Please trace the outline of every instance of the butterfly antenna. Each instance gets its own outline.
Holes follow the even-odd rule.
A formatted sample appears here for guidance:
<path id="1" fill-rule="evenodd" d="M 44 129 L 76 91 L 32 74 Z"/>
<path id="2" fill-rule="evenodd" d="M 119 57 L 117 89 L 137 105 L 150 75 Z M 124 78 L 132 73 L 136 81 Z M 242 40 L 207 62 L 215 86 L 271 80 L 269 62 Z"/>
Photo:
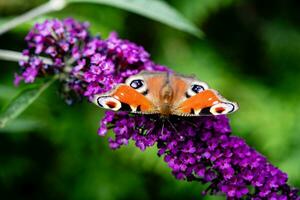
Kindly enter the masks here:
<path id="1" fill-rule="evenodd" d="M 175 132 L 179 135 L 180 135 L 176 128 L 175 127 L 168 118 L 167 120 Z"/>
<path id="2" fill-rule="evenodd" d="M 186 122 L 196 128 L 198 127 L 196 124 L 188 120 L 184 120 L 184 122 Z M 177 118 L 176 119 L 176 120 L 181 121 L 183 119 Z"/>
<path id="3" fill-rule="evenodd" d="M 152 128 L 148 129 L 147 133 L 149 133 L 156 129 L 157 128 L 157 124 L 158 120 L 154 118 L 152 118 L 150 119 L 154 122 L 154 126 Z"/>
<path id="4" fill-rule="evenodd" d="M 165 120 L 161 121 L 164 122 L 162 124 L 161 135 L 163 135 L 164 128 Z"/>
<path id="5" fill-rule="evenodd" d="M 154 129 L 154 127 L 153 127 L 149 129 L 148 129 L 146 133 L 147 134 L 151 133 Z"/>
<path id="6" fill-rule="evenodd" d="M 198 126 L 194 123 L 187 120 L 186 121 L 186 122 L 195 127 L 196 127 Z"/>

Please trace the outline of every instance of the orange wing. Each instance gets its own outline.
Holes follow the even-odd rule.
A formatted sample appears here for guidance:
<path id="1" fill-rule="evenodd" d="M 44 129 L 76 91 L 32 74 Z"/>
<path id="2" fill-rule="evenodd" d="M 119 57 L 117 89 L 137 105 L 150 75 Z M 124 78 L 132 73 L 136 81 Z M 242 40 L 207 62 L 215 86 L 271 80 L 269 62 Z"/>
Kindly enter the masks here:
<path id="1" fill-rule="evenodd" d="M 229 101 L 224 98 L 215 91 L 211 89 L 207 89 L 187 99 L 181 103 L 179 105 L 174 111 L 175 116 L 176 115 L 191 116 L 212 115 L 219 115 L 231 113 L 237 110 L 239 106 L 235 103 Z"/>
<path id="2" fill-rule="evenodd" d="M 108 109 L 110 109 L 116 111 L 128 111 L 136 113 L 152 114 L 157 112 L 153 104 L 145 96 L 129 86 L 124 84 L 121 84 L 115 88 L 111 93 L 107 94 L 100 95 L 96 95 L 94 99 L 94 103 L 101 107 Z"/>

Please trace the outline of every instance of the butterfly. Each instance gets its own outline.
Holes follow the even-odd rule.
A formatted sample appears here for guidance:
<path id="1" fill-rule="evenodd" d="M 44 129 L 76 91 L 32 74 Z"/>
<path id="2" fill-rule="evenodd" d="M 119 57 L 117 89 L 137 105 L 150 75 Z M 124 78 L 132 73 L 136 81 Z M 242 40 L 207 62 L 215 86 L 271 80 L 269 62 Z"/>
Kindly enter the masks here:
<path id="1" fill-rule="evenodd" d="M 238 109 L 238 104 L 227 100 L 220 95 L 216 90 L 210 89 L 208 85 L 204 82 L 200 81 L 195 78 L 190 76 L 186 76 L 170 72 L 155 72 L 143 71 L 138 74 L 131 76 L 123 83 L 118 85 L 106 94 L 95 95 L 93 102 L 97 105 L 103 108 L 115 111 L 127 111 L 132 113 L 149 114 L 158 114 L 165 117 L 174 115 L 179 116 L 196 116 L 219 115 L 228 114 L 234 112 Z"/>

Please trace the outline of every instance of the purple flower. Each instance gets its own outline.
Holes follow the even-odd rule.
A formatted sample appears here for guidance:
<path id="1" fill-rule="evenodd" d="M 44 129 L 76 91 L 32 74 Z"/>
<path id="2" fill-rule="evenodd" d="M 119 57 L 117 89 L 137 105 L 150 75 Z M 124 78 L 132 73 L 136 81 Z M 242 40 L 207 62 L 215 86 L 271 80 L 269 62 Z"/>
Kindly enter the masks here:
<path id="1" fill-rule="evenodd" d="M 87 67 L 80 70 L 84 72 L 83 76 L 83 80 L 88 83 L 87 88 L 84 94 L 86 96 L 91 100 L 95 94 L 103 93 L 108 91 L 112 89 L 116 84 L 123 82 L 127 78 L 132 75 L 136 74 L 142 70 L 155 71 L 163 71 L 168 70 L 164 67 L 155 65 L 150 59 L 149 53 L 145 51 L 142 47 L 135 44 L 126 40 L 119 39 L 116 33 L 114 32 L 110 34 L 108 39 L 104 40 L 98 39 L 100 38 L 95 38 L 88 43 L 83 50 L 82 54 L 84 55 L 81 60 L 78 60 L 78 67 L 82 62 L 91 64 Z M 74 74 L 78 73 L 75 69 Z"/>
<path id="2" fill-rule="evenodd" d="M 67 103 L 72 103 L 75 99 L 80 99 L 85 96 L 92 99 L 95 94 L 104 93 L 111 89 L 118 83 L 123 82 L 126 78 L 143 70 L 156 71 L 166 70 L 166 67 L 155 65 L 150 59 L 150 55 L 140 46 L 128 41 L 118 38 L 117 33 L 111 33 L 108 39 L 103 39 L 96 37 L 92 37 L 89 33 L 87 23 L 81 23 L 69 18 L 61 21 L 57 19 L 47 20 L 40 24 L 36 24 L 32 30 L 28 34 L 25 39 L 27 43 L 28 48 L 23 51 L 23 54 L 28 57 L 28 60 L 20 62 L 20 73 L 15 75 L 15 85 L 18 85 L 23 79 L 25 83 L 31 83 L 35 81 L 37 77 L 45 77 L 57 74 L 61 83 L 60 91 Z M 46 63 L 42 57 L 50 58 L 52 63 Z"/>
<path id="3" fill-rule="evenodd" d="M 61 21 L 57 19 L 47 20 L 40 24 L 36 24 L 32 30 L 28 33 L 25 39 L 29 48 L 26 51 L 26 55 L 31 56 L 31 55 L 40 56 L 45 56 L 51 58 L 52 62 L 59 65 L 55 65 L 46 69 L 46 73 L 60 72 L 63 70 L 62 68 L 67 60 L 66 56 L 70 57 L 70 53 L 76 49 L 80 48 L 80 45 L 88 40 L 90 36 L 87 30 L 89 24 L 85 23 L 80 23 L 70 18 L 68 18 Z"/>
<path id="4" fill-rule="evenodd" d="M 162 121 L 158 116 L 136 115 L 132 115 L 125 113 L 116 113 L 108 111 L 103 119 L 98 132 L 103 137 L 109 128 L 114 126 L 115 138 L 109 138 L 110 148 L 115 149 L 127 144 L 129 140 L 133 140 L 138 148 L 143 150 L 156 144 L 158 148 L 158 156 L 164 156 L 164 160 L 172 170 L 173 175 L 178 179 L 192 181 L 200 181 L 204 183 L 210 183 L 210 185 L 204 194 L 208 193 L 215 194 L 222 192 L 226 194 L 227 198 L 239 199 L 246 197 L 250 199 L 300 199 L 297 193 L 297 190 L 287 185 L 287 175 L 272 165 L 260 154 L 246 144 L 244 140 L 235 136 L 231 136 L 231 132 L 228 120 L 225 116 L 209 117 L 179 117 L 171 116 L 168 120 Z"/>
<path id="5" fill-rule="evenodd" d="M 15 77 L 14 84 L 17 85 L 21 82 L 20 81 L 24 80 L 25 83 L 33 83 L 38 74 L 40 70 L 42 71 L 46 66 L 40 58 L 33 56 L 29 58 L 27 62 L 23 61 L 18 62 L 21 66 L 23 71 L 21 75 L 15 74 Z M 27 52 L 23 53 L 24 54 Z M 44 72 L 40 72 L 42 73 Z"/>
<path id="6" fill-rule="evenodd" d="M 109 138 L 109 144 L 112 149 L 118 149 L 123 145 L 127 145 L 130 140 L 134 141 L 136 146 L 142 150 L 154 145 L 158 147 L 158 156 L 163 156 L 166 163 L 172 169 L 172 173 L 178 180 L 197 181 L 204 183 L 209 183 L 209 187 L 202 194 L 216 194 L 220 192 L 224 193 L 228 199 L 295 199 L 299 200 L 298 191 L 287 184 L 287 175 L 269 163 L 266 158 L 247 145 L 243 139 L 232 135 L 228 120 L 225 116 L 197 117 L 180 117 L 172 116 L 164 120 L 154 115 L 135 115 L 124 112 L 115 113 L 108 111 L 102 120 L 97 134 L 104 136 L 110 128 L 115 132 L 114 138 Z M 170 71 L 166 67 L 154 64 L 151 60 L 149 53 L 139 46 L 129 41 L 118 38 L 117 33 L 111 33 L 108 39 L 95 38 L 89 34 L 87 23 L 80 23 L 72 19 L 59 20 L 55 19 L 36 24 L 26 37 L 27 47 L 22 53 L 29 58 L 25 61 L 20 61 L 20 73 L 15 75 L 15 84 L 18 85 L 22 80 L 26 83 L 33 83 L 37 77 L 46 77 L 58 74 L 61 85 L 60 89 L 67 103 L 72 103 L 75 98 L 86 97 L 91 100 L 95 94 L 107 92 L 117 84 L 122 82 L 130 76 L 138 73 L 143 70 L 154 71 Z M 47 63 L 43 57 L 47 57 L 53 63 Z"/>
<path id="7" fill-rule="evenodd" d="M 33 28 L 27 35 L 25 39 L 28 48 L 23 51 L 23 55 L 28 57 L 28 59 L 24 61 L 20 61 L 20 73 L 16 75 L 14 83 L 18 85 L 23 79 L 25 83 L 31 83 L 35 81 L 37 77 L 44 77 L 53 76 L 54 74 L 58 74 L 62 85 L 61 90 L 65 97 L 67 102 L 73 97 L 70 97 L 72 91 L 76 96 L 80 96 L 84 91 L 84 85 L 81 80 L 69 73 L 70 69 L 74 67 L 74 63 L 80 58 L 80 49 L 89 41 L 91 36 L 88 31 L 88 24 L 78 22 L 70 18 L 68 18 L 61 21 L 57 19 L 49 20 L 39 24 L 36 24 Z M 52 62 L 45 62 L 45 57 Z"/>

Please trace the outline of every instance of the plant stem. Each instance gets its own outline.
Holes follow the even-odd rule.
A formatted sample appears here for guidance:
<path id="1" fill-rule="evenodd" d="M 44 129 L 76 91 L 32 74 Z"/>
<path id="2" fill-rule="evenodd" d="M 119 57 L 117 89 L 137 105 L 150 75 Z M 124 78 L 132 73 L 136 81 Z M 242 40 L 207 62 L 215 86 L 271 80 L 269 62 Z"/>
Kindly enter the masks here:
<path id="1" fill-rule="evenodd" d="M 17 17 L 16 17 L 0 26 L 0 35 L 14 28 L 19 25 L 32 19 L 43 14 L 53 11 L 60 10 L 65 7 L 66 3 L 65 0 L 50 0 L 50 1 L 35 8 Z"/>
<path id="2" fill-rule="evenodd" d="M 6 50 L 0 49 L 0 60 L 4 60 L 18 62 L 21 60 L 25 60 L 29 58 L 28 57 L 23 55 L 22 54 L 22 53 L 14 51 L 8 50 Z M 45 64 L 52 64 L 52 61 L 48 58 L 42 57 L 38 57 L 42 59 Z"/>
<path id="3" fill-rule="evenodd" d="M 14 61 L 17 62 L 21 60 L 25 60 L 27 57 L 22 55 L 22 53 L 14 51 L 8 50 L 6 50 L 0 49 L 0 60 Z"/>

